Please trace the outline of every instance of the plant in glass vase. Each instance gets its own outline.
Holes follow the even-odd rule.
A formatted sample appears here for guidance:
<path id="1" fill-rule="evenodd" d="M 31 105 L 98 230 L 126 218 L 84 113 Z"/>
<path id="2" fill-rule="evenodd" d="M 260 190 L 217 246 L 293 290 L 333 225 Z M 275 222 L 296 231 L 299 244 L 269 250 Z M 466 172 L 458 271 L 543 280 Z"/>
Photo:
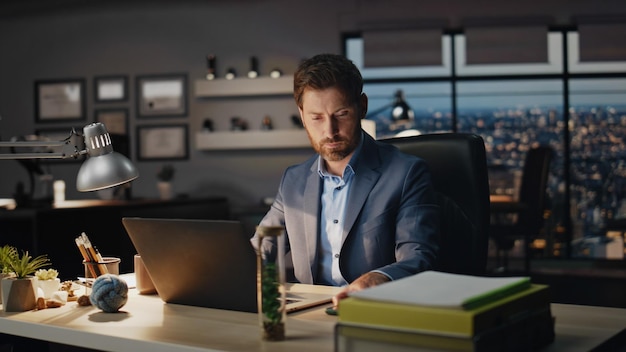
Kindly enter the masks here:
<path id="1" fill-rule="evenodd" d="M 278 278 L 277 265 L 274 263 L 267 263 L 264 267 L 261 275 L 262 305 L 262 314 L 264 315 L 262 319 L 263 338 L 267 340 L 276 341 L 283 340 L 285 335 L 284 318 L 281 308 L 281 302 L 280 283 Z"/>
<path id="2" fill-rule="evenodd" d="M 257 226 L 258 237 L 257 254 L 257 297 L 259 321 L 262 329 L 262 339 L 269 341 L 280 341 L 285 339 L 285 326 L 286 316 L 285 305 L 286 299 L 285 294 L 284 245 L 285 237 L 284 232 L 285 228 L 281 226 Z M 264 240 L 271 245 L 265 246 L 263 244 Z"/>
<path id="3" fill-rule="evenodd" d="M 33 258 L 26 250 L 22 255 L 18 255 L 9 262 L 9 267 L 15 275 L 11 277 L 4 278 L 1 283 L 2 291 L 2 298 L 3 306 L 5 311 L 24 311 L 36 308 L 37 290 L 37 279 L 33 274 L 38 270 L 50 264 L 47 255 L 41 255 Z"/>

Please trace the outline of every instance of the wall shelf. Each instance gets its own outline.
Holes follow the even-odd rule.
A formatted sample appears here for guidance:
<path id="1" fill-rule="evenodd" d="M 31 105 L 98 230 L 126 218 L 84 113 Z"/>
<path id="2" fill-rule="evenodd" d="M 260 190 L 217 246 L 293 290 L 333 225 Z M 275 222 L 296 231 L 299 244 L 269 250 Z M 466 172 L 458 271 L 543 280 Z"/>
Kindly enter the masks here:
<path id="1" fill-rule="evenodd" d="M 262 77 L 253 79 L 247 78 L 237 78 L 232 80 L 222 79 L 209 80 L 201 79 L 195 81 L 195 97 L 199 98 L 249 96 L 291 95 L 293 94 L 293 75 L 276 78 Z"/>
<path id="2" fill-rule="evenodd" d="M 213 132 L 200 132 L 196 133 L 196 148 L 199 150 L 233 150 L 256 149 L 276 149 L 299 148 L 311 148 L 305 129 L 296 129 L 290 130 L 286 129 L 284 130 L 275 130 L 263 131 L 259 130 L 243 131 Z"/>

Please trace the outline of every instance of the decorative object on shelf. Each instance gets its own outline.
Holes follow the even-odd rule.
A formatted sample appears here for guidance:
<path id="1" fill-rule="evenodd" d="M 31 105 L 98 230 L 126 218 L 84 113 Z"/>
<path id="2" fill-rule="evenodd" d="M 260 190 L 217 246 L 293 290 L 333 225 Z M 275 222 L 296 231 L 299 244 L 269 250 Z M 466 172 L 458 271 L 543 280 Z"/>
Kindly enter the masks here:
<path id="1" fill-rule="evenodd" d="M 183 73 L 156 75 L 139 76 L 136 78 L 137 96 L 137 117 L 156 117 L 160 116 L 175 117 L 182 117 L 187 115 L 187 75 Z"/>
<path id="2" fill-rule="evenodd" d="M 248 124 L 246 120 L 242 118 L 238 117 L 232 117 L 231 120 L 231 131 L 244 131 L 248 129 Z"/>
<path id="3" fill-rule="evenodd" d="M 161 167 L 157 174 L 157 180 L 158 178 L 157 186 L 161 200 L 168 200 L 172 198 L 172 181 L 174 177 L 175 173 L 175 168 L 170 164 L 166 164 Z"/>
<path id="4" fill-rule="evenodd" d="M 65 201 L 66 197 L 66 184 L 64 180 L 60 179 L 56 180 L 54 180 L 53 185 L 53 202 L 56 203 L 61 203 Z"/>
<path id="5" fill-rule="evenodd" d="M 205 132 L 212 132 L 214 129 L 212 120 L 208 118 L 205 118 L 202 125 L 202 131 Z"/>
<path id="6" fill-rule="evenodd" d="M 262 121 L 261 128 L 263 130 L 272 130 L 273 128 L 273 126 L 272 121 L 270 116 L 265 116 Z"/>
<path id="7" fill-rule="evenodd" d="M 248 78 L 256 78 L 259 76 L 258 59 L 254 56 L 253 55 L 250 59 L 250 69 L 247 74 Z"/>
<path id="8" fill-rule="evenodd" d="M 284 248 L 284 234 L 285 228 L 281 226 L 257 226 L 258 237 L 257 252 L 257 296 L 259 323 L 262 329 L 262 339 L 270 341 L 281 341 L 285 339 L 286 303 Z M 262 246 L 264 239 L 271 241 L 273 245 Z M 265 248 L 271 248 L 271 252 L 265 250 Z"/>
<path id="9" fill-rule="evenodd" d="M 20 256 L 16 256 L 9 263 L 10 269 L 15 275 L 11 277 L 3 278 L 1 282 L 3 307 L 6 312 L 15 312 L 31 310 L 36 307 L 37 295 L 37 279 L 33 274 L 39 269 L 50 264 L 49 260 L 46 255 L 41 255 L 34 258 L 26 251 Z"/>
<path id="10" fill-rule="evenodd" d="M 157 174 L 157 179 L 160 181 L 166 182 L 170 182 L 173 180 L 175 173 L 175 168 L 170 164 L 164 164 L 159 170 Z"/>
<path id="11" fill-rule="evenodd" d="M 38 269 L 35 273 L 37 280 L 37 285 L 41 290 L 43 294 L 43 299 L 50 299 L 54 293 L 60 289 L 61 285 L 60 279 L 58 277 L 59 272 L 55 269 Z"/>
<path id="12" fill-rule="evenodd" d="M 94 77 L 94 100 L 96 103 L 119 102 L 127 101 L 128 97 L 128 77 L 123 75 L 113 75 L 109 76 L 100 76 Z"/>
<path id="13" fill-rule="evenodd" d="M 137 147 L 139 160 L 184 160 L 188 158 L 188 125 L 150 125 L 148 126 L 141 126 L 137 127 Z"/>
<path id="14" fill-rule="evenodd" d="M 206 79 L 208 80 L 212 80 L 216 78 L 216 56 L 212 54 L 208 54 L 206 60 L 207 58 L 207 72 Z"/>
<path id="15" fill-rule="evenodd" d="M 283 71 L 278 68 L 275 68 L 270 71 L 270 77 L 274 79 L 279 78 L 281 77 L 283 73 L 281 72 Z"/>
<path id="16" fill-rule="evenodd" d="M 196 98 L 244 97 L 254 97 L 269 96 L 287 98 L 293 97 L 293 75 L 284 75 L 278 78 L 272 78 L 268 76 L 261 76 L 254 79 L 216 79 L 211 81 L 204 79 L 198 79 L 194 81 L 194 93 Z"/>
<path id="17" fill-rule="evenodd" d="M 231 67 L 231 68 L 228 69 L 225 75 L 225 79 L 230 80 L 232 80 L 237 77 L 237 74 L 235 69 Z"/>
<path id="18" fill-rule="evenodd" d="M 52 122 L 85 120 L 86 116 L 85 79 L 62 79 L 60 80 L 41 80 L 35 81 L 35 122 Z"/>
<path id="19" fill-rule="evenodd" d="M 125 305 L 128 299 L 128 286 L 126 282 L 117 275 L 111 274 L 105 274 L 100 276 L 93 282 L 92 289 L 89 299 L 92 304 L 106 313 L 115 313 L 119 311 L 119 309 Z"/>

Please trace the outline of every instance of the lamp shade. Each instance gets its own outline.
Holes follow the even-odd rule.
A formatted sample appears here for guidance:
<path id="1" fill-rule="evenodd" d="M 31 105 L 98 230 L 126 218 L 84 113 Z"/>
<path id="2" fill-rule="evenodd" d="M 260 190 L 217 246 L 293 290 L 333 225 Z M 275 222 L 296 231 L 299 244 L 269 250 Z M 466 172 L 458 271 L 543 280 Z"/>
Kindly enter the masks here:
<path id="1" fill-rule="evenodd" d="M 87 160 L 83 163 L 78 173 L 76 182 L 78 191 L 85 192 L 90 191 L 94 191 L 119 185 L 135 179 L 139 176 L 138 171 L 128 158 L 114 151 L 112 146 L 111 139 L 104 125 L 100 123 L 93 123 L 83 128 L 86 149 L 88 156 Z"/>
<path id="2" fill-rule="evenodd" d="M 410 107 L 405 100 L 403 90 L 398 90 L 395 94 L 395 101 L 393 105 L 391 113 L 392 113 L 392 119 L 395 121 L 414 120 L 414 112 Z"/>

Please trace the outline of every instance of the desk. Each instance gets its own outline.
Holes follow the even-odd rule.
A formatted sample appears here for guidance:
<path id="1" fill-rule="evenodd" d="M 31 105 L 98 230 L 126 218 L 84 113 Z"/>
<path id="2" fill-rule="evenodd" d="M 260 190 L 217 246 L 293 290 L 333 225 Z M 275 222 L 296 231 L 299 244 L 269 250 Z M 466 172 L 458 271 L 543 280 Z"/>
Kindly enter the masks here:
<path id="1" fill-rule="evenodd" d="M 265 342 L 260 339 L 261 334 L 257 314 L 195 307 L 163 303 L 157 295 L 138 295 L 135 289 L 130 289 L 128 303 L 117 314 L 105 313 L 94 307 L 81 307 L 72 302 L 60 308 L 14 313 L 6 313 L 0 310 L 0 332 L 7 334 L 45 340 L 58 343 L 110 351 L 149 351 L 153 352 L 192 351 L 333 351 L 333 329 L 336 318 L 326 315 L 323 309 L 319 308 L 290 314 L 287 321 L 287 340 L 280 342 Z M 308 291 L 336 293 L 339 288 L 322 286 L 298 285 Z"/>
<path id="2" fill-rule="evenodd" d="M 93 307 L 79 307 L 74 302 L 60 308 L 18 313 L 6 313 L 0 310 L 0 332 L 12 335 L 41 339 L 58 343 L 110 351 L 214 351 L 218 350 L 235 351 L 333 351 L 334 345 L 333 329 L 336 322 L 336 317 L 325 315 L 324 307 L 314 308 L 289 315 L 287 321 L 287 340 L 280 342 L 265 342 L 260 340 L 260 330 L 256 314 L 194 307 L 163 303 L 157 296 L 143 296 L 130 289 L 128 302 L 118 314 L 104 313 Z M 556 340 L 544 351 L 587 351 L 600 344 L 626 327 L 626 309 L 554 304 L 551 311 L 556 318 Z M 336 292 L 337 288 L 320 286 L 298 285 L 301 290 Z"/>

